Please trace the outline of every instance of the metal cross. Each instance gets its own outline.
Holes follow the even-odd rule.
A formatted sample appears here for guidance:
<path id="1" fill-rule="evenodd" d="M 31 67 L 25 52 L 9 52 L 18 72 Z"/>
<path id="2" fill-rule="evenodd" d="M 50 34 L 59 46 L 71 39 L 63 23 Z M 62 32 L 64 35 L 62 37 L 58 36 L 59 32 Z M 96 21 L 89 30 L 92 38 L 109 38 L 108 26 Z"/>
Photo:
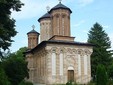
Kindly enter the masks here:
<path id="1" fill-rule="evenodd" d="M 35 25 L 32 25 L 33 31 L 35 29 Z"/>
<path id="2" fill-rule="evenodd" d="M 50 8 L 48 5 L 46 8 L 49 13 Z"/>
<path id="3" fill-rule="evenodd" d="M 60 4 L 62 0 L 59 0 L 59 2 Z"/>

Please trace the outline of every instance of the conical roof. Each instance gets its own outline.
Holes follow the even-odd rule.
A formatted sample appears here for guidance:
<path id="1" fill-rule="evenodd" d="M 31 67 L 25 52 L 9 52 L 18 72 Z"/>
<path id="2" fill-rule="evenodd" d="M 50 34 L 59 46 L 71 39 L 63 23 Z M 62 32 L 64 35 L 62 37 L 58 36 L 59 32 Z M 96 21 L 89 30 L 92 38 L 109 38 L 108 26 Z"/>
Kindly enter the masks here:
<path id="1" fill-rule="evenodd" d="M 43 15 L 43 16 L 38 19 L 39 23 L 41 19 L 47 18 L 51 18 L 51 16 L 47 11 L 47 13 Z"/>
<path id="2" fill-rule="evenodd" d="M 51 9 L 49 13 L 54 10 L 59 9 L 66 9 L 70 11 L 70 13 L 72 13 L 71 9 L 64 5 L 60 2 L 60 3 L 56 5 L 56 6 Z"/>
<path id="3" fill-rule="evenodd" d="M 34 30 L 32 30 L 26 34 L 35 33 L 39 35 L 39 33 L 33 29 Z"/>

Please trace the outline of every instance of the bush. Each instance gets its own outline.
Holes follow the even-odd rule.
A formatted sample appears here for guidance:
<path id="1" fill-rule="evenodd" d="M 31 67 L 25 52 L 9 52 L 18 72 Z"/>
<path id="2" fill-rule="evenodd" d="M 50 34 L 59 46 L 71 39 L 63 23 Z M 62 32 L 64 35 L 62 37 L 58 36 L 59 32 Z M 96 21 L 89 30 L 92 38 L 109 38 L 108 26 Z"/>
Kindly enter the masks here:
<path id="1" fill-rule="evenodd" d="M 103 65 L 99 65 L 97 66 L 96 79 L 96 85 L 107 85 L 108 83 L 108 78 L 107 73 L 104 66 Z"/>
<path id="2" fill-rule="evenodd" d="M 33 85 L 33 83 L 28 81 L 23 81 L 18 85 Z"/>
<path id="3" fill-rule="evenodd" d="M 109 80 L 108 85 L 113 85 L 113 80 Z"/>
<path id="4" fill-rule="evenodd" d="M 70 81 L 65 84 L 67 85 L 72 85 L 72 82 Z"/>

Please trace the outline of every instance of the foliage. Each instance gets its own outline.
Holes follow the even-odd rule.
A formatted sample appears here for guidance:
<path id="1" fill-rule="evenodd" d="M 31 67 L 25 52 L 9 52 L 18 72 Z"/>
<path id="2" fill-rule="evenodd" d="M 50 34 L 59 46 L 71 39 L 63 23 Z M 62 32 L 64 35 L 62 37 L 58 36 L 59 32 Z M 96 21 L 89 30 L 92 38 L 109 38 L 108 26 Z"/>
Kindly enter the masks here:
<path id="1" fill-rule="evenodd" d="M 108 85 L 113 85 L 113 80 L 109 80 L 109 81 Z"/>
<path id="2" fill-rule="evenodd" d="M 23 47 L 21 48 L 15 53 L 17 57 L 25 58 L 23 57 L 21 56 L 25 56 L 24 55 L 23 51 L 24 53 L 27 49 L 27 47 Z"/>
<path id="3" fill-rule="evenodd" d="M 107 85 L 108 83 L 108 78 L 107 73 L 105 69 L 104 65 L 99 65 L 97 66 L 96 79 L 96 85 Z"/>
<path id="4" fill-rule="evenodd" d="M 23 56 L 18 56 L 23 54 L 22 53 L 23 50 L 21 50 L 22 48 L 18 51 L 16 52 L 18 53 L 13 53 L 9 55 L 9 57 L 5 60 L 4 60 L 2 64 L 3 64 L 3 67 L 7 76 L 8 76 L 8 78 L 12 85 L 17 85 L 23 80 L 24 80 L 25 77 L 28 77 L 28 72 L 27 63 L 24 58 Z"/>
<path id="5" fill-rule="evenodd" d="M 66 85 L 72 85 L 72 82 L 70 81 L 71 82 L 67 82 Z"/>
<path id="6" fill-rule="evenodd" d="M 113 79 L 113 63 L 109 68 L 108 72 L 110 79 Z"/>
<path id="7" fill-rule="evenodd" d="M 0 0 L 0 57 L 3 56 L 1 50 L 3 49 L 4 50 L 8 49 L 11 44 L 12 41 L 13 43 L 13 40 L 11 38 L 15 36 L 17 33 L 17 31 L 15 29 L 15 20 L 11 18 L 11 9 L 13 9 L 13 11 L 18 11 L 16 12 L 20 11 L 20 9 L 24 4 L 20 2 L 22 1 L 19 0 Z"/>
<path id="8" fill-rule="evenodd" d="M 0 85 L 11 85 L 9 81 L 8 80 L 8 79 L 4 71 L 1 66 L 0 64 Z"/>
<path id="9" fill-rule="evenodd" d="M 94 44 L 95 46 L 93 48 L 93 52 L 91 56 L 91 65 L 92 77 L 95 78 L 96 72 L 96 68 L 98 64 L 101 64 L 105 66 L 108 71 L 108 66 L 111 65 L 111 57 L 112 55 L 111 50 L 109 50 L 111 47 L 111 43 L 109 38 L 107 34 L 103 29 L 103 28 L 100 24 L 96 23 L 94 25 L 89 32 L 88 37 L 88 42 Z"/>
<path id="10" fill-rule="evenodd" d="M 23 81 L 18 85 L 33 85 L 33 83 L 28 81 Z"/>
<path id="11" fill-rule="evenodd" d="M 65 84 L 68 85 L 77 85 L 76 82 L 69 81 Z"/>
<path id="12" fill-rule="evenodd" d="M 95 82 L 91 80 L 87 85 L 95 85 Z"/>

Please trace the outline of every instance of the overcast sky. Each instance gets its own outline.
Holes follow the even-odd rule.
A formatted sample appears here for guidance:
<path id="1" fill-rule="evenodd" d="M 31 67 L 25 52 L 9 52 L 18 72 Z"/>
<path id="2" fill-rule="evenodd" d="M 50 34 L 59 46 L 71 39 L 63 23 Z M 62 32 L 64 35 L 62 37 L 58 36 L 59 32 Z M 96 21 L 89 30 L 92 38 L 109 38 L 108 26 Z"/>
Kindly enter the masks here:
<path id="1" fill-rule="evenodd" d="M 75 40 L 76 41 L 82 42 L 86 42 L 88 37 L 87 35 L 89 30 L 90 30 L 93 25 L 97 22 L 102 25 L 104 29 L 110 38 L 110 39 L 112 42 L 112 50 L 113 48 L 113 0 L 62 0 L 62 4 L 66 5 L 68 7 L 72 10 L 71 19 L 71 36 L 76 37 Z M 32 25 L 35 25 L 36 28 L 34 29 L 39 32 L 40 32 L 40 26 L 38 21 L 37 20 L 43 15 L 47 12 L 46 7 L 49 6 L 51 8 L 58 4 L 60 2 L 57 0 L 20 0 L 25 4 L 22 8 L 21 11 L 17 13 L 15 12 L 12 13 L 12 18 L 16 19 L 16 29 L 18 32 L 18 34 L 13 38 L 12 39 L 16 42 L 13 42 L 11 48 L 10 48 L 12 53 L 16 51 L 21 47 L 27 46 L 27 32 L 31 31 L 32 29 Z"/>

